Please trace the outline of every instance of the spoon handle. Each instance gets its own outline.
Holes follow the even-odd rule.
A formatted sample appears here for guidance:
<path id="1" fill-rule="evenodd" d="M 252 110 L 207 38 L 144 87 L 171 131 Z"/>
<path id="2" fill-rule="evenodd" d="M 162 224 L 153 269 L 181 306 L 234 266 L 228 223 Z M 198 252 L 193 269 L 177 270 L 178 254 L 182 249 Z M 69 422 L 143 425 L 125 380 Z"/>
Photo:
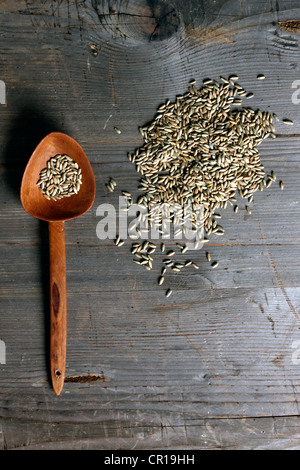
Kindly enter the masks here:
<path id="1" fill-rule="evenodd" d="M 67 317 L 67 300 L 66 277 L 66 264 L 65 245 L 64 222 L 49 222 L 50 266 L 50 362 L 52 385 L 56 395 L 60 394 L 64 385 L 66 358 Z"/>

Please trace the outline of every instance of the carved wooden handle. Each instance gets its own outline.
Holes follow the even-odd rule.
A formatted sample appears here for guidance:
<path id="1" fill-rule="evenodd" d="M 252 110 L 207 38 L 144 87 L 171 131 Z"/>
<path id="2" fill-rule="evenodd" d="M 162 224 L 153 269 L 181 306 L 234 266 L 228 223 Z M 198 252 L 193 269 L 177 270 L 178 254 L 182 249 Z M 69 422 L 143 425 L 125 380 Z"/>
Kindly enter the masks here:
<path id="1" fill-rule="evenodd" d="M 65 245 L 64 222 L 49 222 L 50 263 L 50 363 L 52 384 L 55 394 L 59 395 L 63 389 L 65 375 L 66 353 L 67 321 L 67 301 L 66 278 L 66 264 Z"/>

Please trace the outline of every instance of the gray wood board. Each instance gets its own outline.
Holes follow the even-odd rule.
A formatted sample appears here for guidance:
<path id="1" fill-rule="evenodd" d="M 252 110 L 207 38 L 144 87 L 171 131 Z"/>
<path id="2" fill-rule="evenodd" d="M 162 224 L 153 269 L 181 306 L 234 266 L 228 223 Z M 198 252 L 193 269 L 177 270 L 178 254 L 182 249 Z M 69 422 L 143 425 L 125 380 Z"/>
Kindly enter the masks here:
<path id="1" fill-rule="evenodd" d="M 299 77 L 299 35 L 280 30 L 277 21 L 300 18 L 298 1 L 208 2 L 190 1 L 156 2 L 49 1 L 0 2 L 0 78 L 5 82 L 7 104 L 0 106 L 1 129 L 0 198 L 1 301 L 0 338 L 6 345 L 6 364 L 0 364 L 0 448 L 66 449 L 279 449 L 300 448 L 299 410 L 300 368 L 298 351 L 300 338 L 300 260 L 299 173 L 300 119 L 295 84 Z M 230 206 L 222 212 L 223 237 L 213 237 L 203 249 L 177 256 L 177 260 L 193 259 L 201 267 L 167 275 L 163 286 L 156 284 L 164 257 L 157 248 L 151 273 L 133 263 L 128 239 L 123 247 L 116 248 L 112 239 L 98 240 L 96 207 L 104 203 L 118 207 L 120 193 L 125 188 L 137 196 L 139 176 L 126 154 L 143 144 L 138 127 L 152 120 L 160 103 L 186 91 L 190 79 L 216 78 L 237 72 L 241 84 L 256 96 L 245 105 L 276 112 L 280 119 L 276 126 L 277 139 L 267 139 L 260 147 L 261 158 L 267 172 L 276 171 L 277 181 L 269 188 L 255 194 L 251 216 L 244 209 L 245 202 L 238 198 L 239 212 L 235 214 Z M 30 217 L 20 205 L 19 192 L 22 174 L 31 153 L 41 138 L 55 129 L 69 133 L 81 143 L 93 166 L 98 190 L 93 208 L 84 216 L 66 223 L 68 310 L 67 380 L 61 397 L 55 397 L 49 383 L 48 240 L 46 224 Z M 109 193 L 105 184 L 111 176 L 118 182 L 115 193 Z M 207 249 L 220 265 L 213 270 L 205 256 Z M 284 116 L 294 120 L 294 127 L 282 124 Z M 164 296 L 167 286 L 175 291 L 169 299 Z M 256 74 L 264 73 L 267 79 L 259 83 Z M 279 179 L 284 180 L 284 191 L 279 190 Z M 90 45 L 95 45 L 99 53 L 94 55 Z"/>

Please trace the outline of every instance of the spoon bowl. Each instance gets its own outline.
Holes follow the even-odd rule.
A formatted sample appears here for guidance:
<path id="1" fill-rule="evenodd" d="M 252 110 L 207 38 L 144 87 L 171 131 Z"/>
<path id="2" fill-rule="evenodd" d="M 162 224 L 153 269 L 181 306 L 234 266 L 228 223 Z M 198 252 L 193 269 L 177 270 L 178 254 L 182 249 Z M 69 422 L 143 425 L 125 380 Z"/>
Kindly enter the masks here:
<path id="1" fill-rule="evenodd" d="M 50 281 L 50 364 L 52 384 L 55 394 L 59 395 L 62 391 L 65 377 L 66 353 L 67 309 L 66 264 L 64 222 L 79 216 L 88 211 L 93 204 L 95 197 L 95 180 L 91 165 L 85 153 L 79 144 L 72 137 L 60 132 L 53 132 L 45 137 L 38 145 L 34 151 L 25 169 L 21 185 L 21 202 L 25 210 L 34 217 L 48 222 L 49 228 Z M 40 173 L 47 165 L 48 160 L 59 154 L 66 154 L 80 167 L 82 176 L 82 184 L 77 194 L 57 200 L 46 199 L 37 183 L 40 178 Z"/>
<path id="2" fill-rule="evenodd" d="M 71 137 L 60 132 L 53 132 L 45 137 L 39 144 L 34 151 L 26 167 L 23 177 L 21 187 L 21 201 L 24 208 L 29 214 L 35 217 L 49 222 L 56 221 L 65 221 L 79 216 L 88 211 L 94 202 L 95 194 L 95 178 L 89 161 L 80 145 Z M 79 192 L 71 197 L 66 197 L 56 201 L 46 199 L 37 184 L 41 170 L 46 167 L 49 159 L 58 154 L 67 154 L 78 164 L 81 169 L 83 182 Z"/>

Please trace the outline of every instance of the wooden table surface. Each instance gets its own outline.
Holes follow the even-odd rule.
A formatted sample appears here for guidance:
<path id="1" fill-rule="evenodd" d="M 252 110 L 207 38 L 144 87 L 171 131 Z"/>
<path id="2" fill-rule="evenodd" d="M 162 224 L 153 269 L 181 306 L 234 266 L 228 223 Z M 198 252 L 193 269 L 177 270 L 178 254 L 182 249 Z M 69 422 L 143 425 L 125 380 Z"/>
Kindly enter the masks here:
<path id="1" fill-rule="evenodd" d="M 220 0 L 203 2 L 199 0 L 137 0 L 117 1 L 95 0 L 5 0 L 0 3 L 0 78 L 1 208 L 0 427 L 0 449 L 300 449 L 300 175 L 300 80 L 299 23 L 285 23 L 300 18 L 299 0 Z M 274 169 L 278 180 L 266 190 L 255 194 L 250 216 L 241 202 L 237 215 L 230 206 L 223 213 L 224 237 L 211 237 L 207 248 L 220 265 L 213 270 L 201 249 L 191 255 L 200 268 L 170 275 L 167 283 L 175 292 L 166 299 L 164 286 L 157 285 L 162 255 L 157 256 L 152 272 L 133 264 L 129 240 L 118 249 L 112 240 L 97 238 L 98 207 L 106 203 L 117 207 L 121 190 L 129 190 L 137 197 L 140 176 L 126 155 L 143 144 L 138 128 L 153 119 L 159 105 L 185 92 L 192 77 L 200 84 L 205 77 L 217 78 L 238 73 L 240 84 L 255 94 L 250 106 L 277 113 L 276 139 L 268 139 L 258 148 L 267 173 Z M 72 135 L 83 146 L 95 173 L 97 191 L 94 205 L 87 214 L 66 223 L 68 314 L 66 383 L 60 397 L 54 395 L 49 378 L 48 226 L 24 212 L 19 195 L 21 178 L 28 159 L 38 142 L 51 131 L 61 131 Z M 116 190 L 110 194 L 105 185 L 111 176 L 117 181 Z M 282 118 L 293 119 L 294 127 L 283 124 Z M 256 79 L 260 72 L 267 77 L 263 82 Z M 284 180 L 284 191 L 279 188 L 278 179 Z"/>

